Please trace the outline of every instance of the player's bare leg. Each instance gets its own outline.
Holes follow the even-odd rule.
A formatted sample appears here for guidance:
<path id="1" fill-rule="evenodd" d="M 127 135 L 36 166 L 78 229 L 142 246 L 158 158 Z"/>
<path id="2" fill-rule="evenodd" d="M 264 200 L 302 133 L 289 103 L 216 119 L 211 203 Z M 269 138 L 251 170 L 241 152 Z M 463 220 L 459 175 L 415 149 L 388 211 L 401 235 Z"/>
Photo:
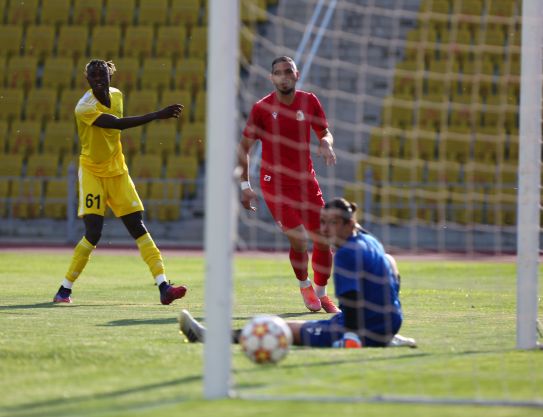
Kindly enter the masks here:
<path id="1" fill-rule="evenodd" d="M 304 227 L 301 225 L 295 228 L 285 231 L 285 234 L 289 240 L 290 244 L 289 258 L 296 277 L 299 281 L 300 291 L 304 301 L 305 306 L 311 311 L 315 312 L 321 310 L 321 303 L 316 294 L 311 282 L 308 277 L 308 264 L 307 241 L 307 234 Z"/>

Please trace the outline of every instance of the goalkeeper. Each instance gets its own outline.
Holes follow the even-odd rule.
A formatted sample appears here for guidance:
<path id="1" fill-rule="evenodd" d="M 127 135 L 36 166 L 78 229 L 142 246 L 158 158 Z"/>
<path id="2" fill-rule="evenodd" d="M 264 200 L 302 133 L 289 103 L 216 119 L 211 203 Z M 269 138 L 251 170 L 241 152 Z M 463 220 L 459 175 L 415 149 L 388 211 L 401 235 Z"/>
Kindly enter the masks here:
<path id="1" fill-rule="evenodd" d="M 334 258 L 334 282 L 341 312 L 326 320 L 300 321 L 287 321 L 292 331 L 294 344 L 316 347 L 370 347 L 403 346 L 416 347 L 416 340 L 398 335 L 403 319 L 399 296 L 400 280 L 399 272 L 394 258 L 386 253 L 381 243 L 358 224 L 355 216 L 357 205 L 342 198 L 336 198 L 326 203 L 321 213 L 321 233 L 336 250 Z M 187 311 L 182 311 L 180 318 L 181 330 L 191 342 L 202 341 L 205 329 L 193 319 Z M 240 330 L 234 331 L 234 341 L 237 342 Z"/>

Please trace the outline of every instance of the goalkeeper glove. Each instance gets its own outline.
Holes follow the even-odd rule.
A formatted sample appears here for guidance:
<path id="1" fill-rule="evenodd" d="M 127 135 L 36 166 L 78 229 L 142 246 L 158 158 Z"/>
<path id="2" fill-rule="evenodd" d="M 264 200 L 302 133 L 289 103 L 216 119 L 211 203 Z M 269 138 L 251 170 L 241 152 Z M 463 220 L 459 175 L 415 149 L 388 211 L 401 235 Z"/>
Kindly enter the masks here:
<path id="1" fill-rule="evenodd" d="M 354 333 L 350 332 L 345 332 L 342 338 L 334 342 L 333 343 L 332 347 L 335 348 L 362 348 L 362 343 L 359 337 Z"/>

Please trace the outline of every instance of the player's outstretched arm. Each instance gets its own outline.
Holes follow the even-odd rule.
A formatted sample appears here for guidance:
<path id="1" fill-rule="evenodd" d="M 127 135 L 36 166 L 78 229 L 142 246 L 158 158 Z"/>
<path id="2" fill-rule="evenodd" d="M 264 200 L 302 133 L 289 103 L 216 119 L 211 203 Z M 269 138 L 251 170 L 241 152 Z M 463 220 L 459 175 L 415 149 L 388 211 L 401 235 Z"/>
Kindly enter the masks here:
<path id="1" fill-rule="evenodd" d="M 181 116 L 184 106 L 180 104 L 173 104 L 155 112 L 154 112 L 139 116 L 134 116 L 119 118 L 113 115 L 104 113 L 96 119 L 93 125 L 98 127 L 122 130 L 143 125 L 152 121 L 160 119 L 177 118 Z"/>

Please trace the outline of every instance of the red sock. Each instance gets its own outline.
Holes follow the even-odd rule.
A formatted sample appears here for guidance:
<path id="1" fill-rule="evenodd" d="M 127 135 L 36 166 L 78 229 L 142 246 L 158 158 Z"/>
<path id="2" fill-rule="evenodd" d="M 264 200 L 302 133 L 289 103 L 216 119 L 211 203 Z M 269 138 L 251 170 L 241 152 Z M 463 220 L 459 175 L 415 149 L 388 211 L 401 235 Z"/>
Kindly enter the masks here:
<path id="1" fill-rule="evenodd" d="M 314 274 L 314 284 L 321 286 L 326 286 L 326 285 L 331 273 L 332 259 L 332 253 L 330 249 L 324 250 L 318 248 L 314 244 L 312 255 L 312 266 Z"/>
<path id="2" fill-rule="evenodd" d="M 305 281 L 308 276 L 308 256 L 307 251 L 301 252 L 297 252 L 290 248 L 289 254 L 289 258 L 296 277 L 300 281 Z"/>

